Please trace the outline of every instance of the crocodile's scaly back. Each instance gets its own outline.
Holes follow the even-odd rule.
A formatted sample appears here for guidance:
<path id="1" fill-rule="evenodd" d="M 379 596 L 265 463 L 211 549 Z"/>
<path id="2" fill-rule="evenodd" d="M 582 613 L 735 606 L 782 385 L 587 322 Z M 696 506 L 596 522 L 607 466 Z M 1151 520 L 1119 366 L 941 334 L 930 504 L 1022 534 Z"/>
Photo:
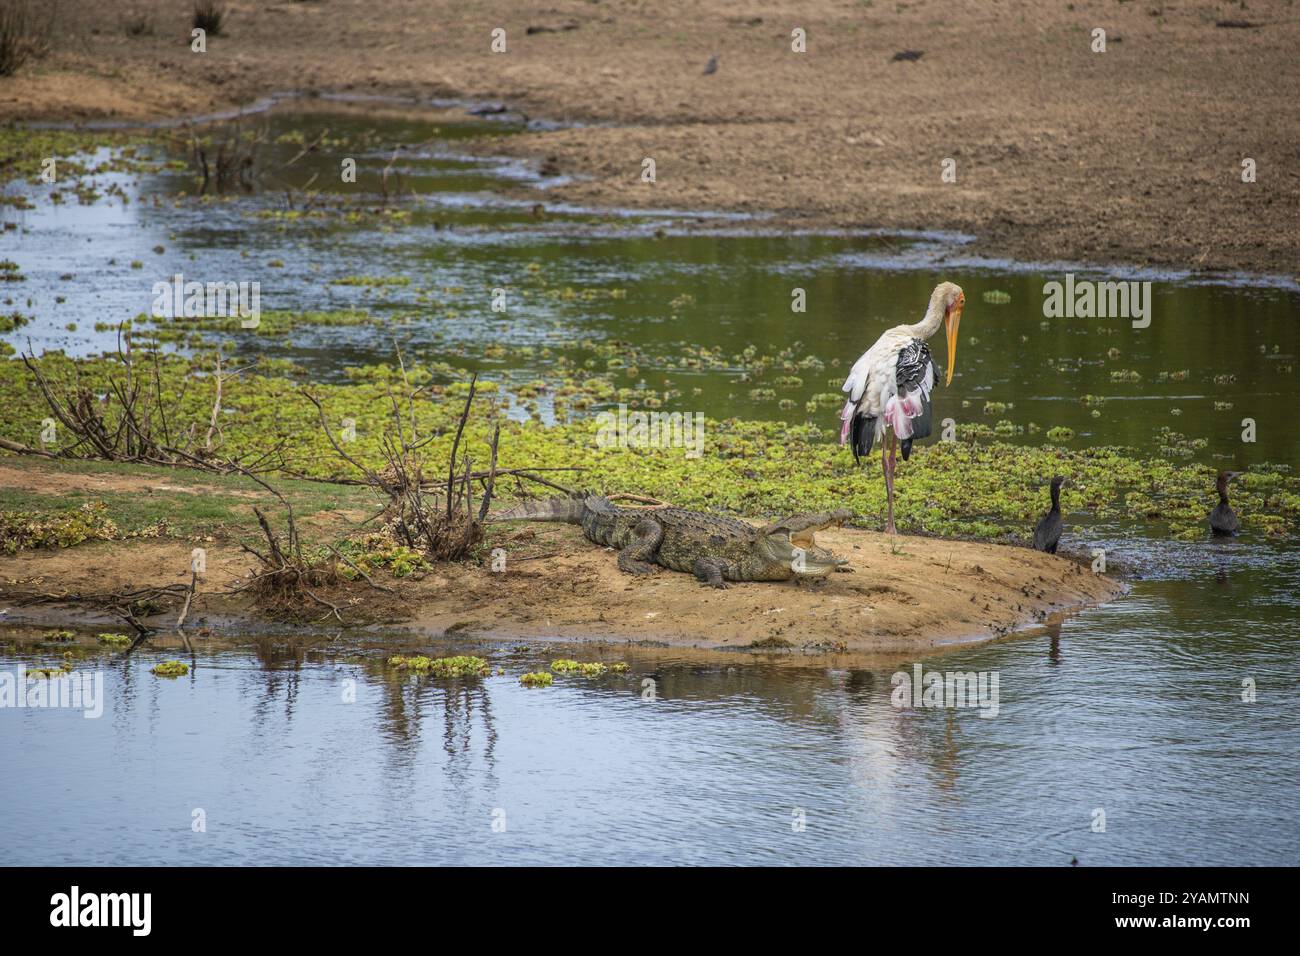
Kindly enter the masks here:
<path id="1" fill-rule="evenodd" d="M 841 524 L 851 516 L 848 511 L 796 515 L 760 529 L 730 516 L 671 507 L 620 508 L 601 495 L 590 495 L 529 502 L 493 515 L 490 520 L 546 520 L 580 524 L 588 541 L 619 550 L 619 568 L 632 573 L 646 573 L 651 564 L 696 575 L 714 586 L 724 586 L 723 581 L 775 581 L 822 574 L 847 563 L 815 545 L 812 533 L 831 524 Z"/>
<path id="2" fill-rule="evenodd" d="M 528 500 L 506 510 L 493 513 L 486 519 L 490 522 L 518 520 L 553 521 L 581 524 L 584 507 L 584 498 L 576 496 L 539 500 Z"/>

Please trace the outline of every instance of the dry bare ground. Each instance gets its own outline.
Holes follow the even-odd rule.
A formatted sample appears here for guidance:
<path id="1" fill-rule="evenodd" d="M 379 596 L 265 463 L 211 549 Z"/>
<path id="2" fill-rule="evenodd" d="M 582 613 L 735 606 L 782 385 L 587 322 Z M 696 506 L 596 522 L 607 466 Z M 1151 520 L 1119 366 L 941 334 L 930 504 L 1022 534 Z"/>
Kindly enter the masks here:
<path id="1" fill-rule="evenodd" d="M 175 0 L 130 0 L 119 5 L 65 0 L 59 48 L 50 59 L 0 83 L 0 118 L 154 118 L 212 111 L 283 90 L 501 99 L 534 115 L 585 125 L 510 139 L 491 148 L 556 159 L 561 170 L 582 177 L 556 196 L 587 202 L 775 211 L 783 223 L 961 231 L 976 237 L 975 251 L 990 256 L 1294 274 L 1300 251 L 1300 11 L 1294 3 L 1039 2 L 1035 0 L 819 0 L 797 4 L 708 0 L 559 0 L 540 6 L 493 0 L 329 0 L 229 4 L 225 27 L 201 55 L 188 50 L 189 5 Z M 125 22 L 144 14 L 154 34 L 128 37 Z M 643 158 L 656 159 L 658 183 L 638 181 Z M 490 52 L 491 30 L 506 29 L 507 52 Z M 1255 159 L 1259 181 L 1241 182 L 1242 159 Z M 806 30 L 807 53 L 791 52 L 791 30 Z M 940 182 L 944 158 L 956 160 L 957 183 Z M 1107 31 L 1106 53 L 1092 52 L 1092 29 Z M 924 53 L 916 60 L 893 60 L 905 49 Z M 712 54 L 720 56 L 716 73 L 703 75 Z"/>

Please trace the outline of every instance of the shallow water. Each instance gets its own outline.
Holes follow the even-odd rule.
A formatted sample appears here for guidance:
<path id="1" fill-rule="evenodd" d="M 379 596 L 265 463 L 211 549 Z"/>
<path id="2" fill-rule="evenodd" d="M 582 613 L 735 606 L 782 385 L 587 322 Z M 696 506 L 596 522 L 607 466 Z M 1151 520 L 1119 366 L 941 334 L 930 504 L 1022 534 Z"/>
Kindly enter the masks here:
<path id="1" fill-rule="evenodd" d="M 196 177 L 185 171 L 94 176 L 104 200 L 50 204 L 47 187 L 19 186 L 37 207 L 26 211 L 0 206 L 0 217 L 21 227 L 0 234 L 0 255 L 17 263 L 27 280 L 1 292 L 34 321 L 2 337 L 14 346 L 96 353 L 114 348 L 116 324 L 150 310 L 153 284 L 181 273 L 193 281 L 260 281 L 262 310 L 330 311 L 357 308 L 394 320 L 384 325 L 301 328 L 286 339 L 248 330 L 229 335 L 244 351 L 291 358 L 322 380 L 339 379 L 348 365 L 393 361 L 394 337 L 409 357 L 471 369 L 506 383 L 556 379 L 555 356 L 593 360 L 576 342 L 616 344 L 632 369 L 610 370 L 615 385 L 679 392 L 663 408 L 724 417 L 777 418 L 836 427 L 836 409 L 804 410 L 814 395 L 838 392 L 849 366 L 886 326 L 919 320 L 936 280 L 958 279 L 968 295 L 953 385 L 942 392 L 941 413 L 961 424 L 1009 422 L 1025 431 L 1011 440 L 1042 441 L 1031 428 L 1071 427 L 1079 444 L 1153 445 L 1160 426 L 1209 441 L 1206 453 L 1231 468 L 1267 461 L 1300 465 L 1291 419 L 1300 391 L 1294 367 L 1300 348 L 1300 289 L 1287 279 L 1275 285 L 1200 284 L 1144 273 L 1105 275 L 1076 270 L 1079 278 L 1152 280 L 1151 327 L 1136 330 L 1128 319 L 1044 319 L 1044 282 L 1063 280 L 1067 268 L 996 265 L 971 258 L 953 238 L 767 233 L 760 219 L 666 212 L 598 211 L 549 202 L 545 186 L 558 181 L 521 162 L 464 156 L 467 138 L 512 130 L 508 124 L 371 121 L 355 113 L 267 113 L 261 189 L 195 202 Z M 746 381 L 731 359 L 748 348 L 801 365 Z M 411 198 L 385 205 L 378 194 L 380 171 L 391 161 L 390 190 Z M 285 165 L 322 132 L 340 142 Z M 357 159 L 357 185 L 340 182 L 341 155 Z M 1257 442 L 1243 445 L 1241 420 L 1248 415 L 1257 423 Z M 408 282 L 375 286 L 337 284 L 357 276 Z M 722 350 L 723 362 L 691 362 L 700 348 Z M 791 313 L 792 289 L 805 290 L 807 312 Z M 505 312 L 492 311 L 492 291 L 507 289 Z M 502 185 L 523 186 L 524 197 L 502 198 Z M 983 301 L 992 290 L 1010 294 L 1007 305 Z M 394 223 L 374 211 L 395 210 L 410 217 Z M 505 355 L 484 355 L 487 345 L 508 346 Z M 298 188 L 308 183 L 320 194 L 312 201 Z M 1104 397 L 1100 406 L 1079 401 L 1084 394 Z M 106 194 L 115 183 L 127 198 Z"/>
<path id="2" fill-rule="evenodd" d="M 160 653 L 79 658 L 77 672 L 103 672 L 106 711 L 94 721 L 68 710 L 0 708 L 0 839 L 6 863 L 682 862 L 1154 864 L 1295 862 L 1300 822 L 1292 807 L 1300 778 L 1296 612 L 1300 549 L 1247 537 L 1222 544 L 1168 541 L 1122 521 L 1090 529 L 1090 541 L 1143 575 L 1126 598 L 1068 619 L 1052 631 L 924 659 L 925 669 L 997 673 L 1000 712 L 892 707 L 890 675 L 914 663 L 792 658 L 745 660 L 628 648 L 631 673 L 524 690 L 517 675 L 580 649 L 477 647 L 507 674 L 474 681 L 403 681 L 385 673 L 383 650 L 198 650 L 190 676 L 169 682 L 148 674 Z M 639 367 L 617 383 L 683 393 L 668 409 L 835 425 L 835 410 L 804 411 L 813 394 L 835 391 L 848 366 L 885 326 L 918 319 L 936 279 L 955 278 L 969 295 L 954 385 L 940 393 L 941 413 L 963 420 L 1074 427 L 1078 443 L 1150 445 L 1161 424 L 1210 442 L 1198 461 L 1300 464 L 1294 432 L 1297 291 L 1289 285 L 1197 284 L 1155 275 L 1152 326 L 1135 330 L 1127 320 L 1043 320 L 1043 283 L 1065 272 L 972 261 L 953 238 L 763 234 L 760 222 L 685 214 L 585 210 L 550 203 L 544 178 L 521 163 L 465 158 L 456 145 L 480 126 L 360 120 L 354 115 L 270 113 L 270 133 L 330 131 L 353 140 L 365 189 L 401 143 L 395 167 L 421 198 L 400 204 L 411 220 L 388 226 L 377 216 L 291 220 L 261 215 L 287 206 L 282 188 L 201 204 L 175 198 L 194 181 L 180 172 L 96 176 L 101 189 L 117 182 L 129 197 L 54 206 L 27 185 L 35 210 L 0 209 L 20 229 L 0 233 L 0 256 L 17 262 L 27 281 L 3 292 L 34 321 L 4 339 L 83 354 L 112 347 L 113 333 L 93 331 L 148 310 L 152 282 L 170 277 L 263 282 L 263 309 L 365 309 L 410 323 L 298 330 L 287 341 L 238 332 L 241 348 L 292 358 L 328 380 L 351 364 L 390 360 L 394 333 L 410 356 L 479 370 L 508 384 L 556 374 L 539 356 L 484 357 L 486 344 L 543 345 L 585 361 L 574 341 L 626 342 Z M 753 398 L 737 368 L 684 368 L 683 347 L 720 347 L 728 357 L 752 345 L 764 354 L 817 359 L 776 400 Z M 625 297 L 514 297 L 504 316 L 489 309 L 492 288 L 524 289 L 539 274 L 550 288 L 621 290 Z M 323 150 L 278 175 L 338 194 L 336 153 Z M 0 671 L 59 660 L 62 648 L 0 644 Z M 364 287 L 330 284 L 346 276 L 409 277 L 409 284 Z M 1260 441 L 1242 444 L 1240 419 L 1256 418 Z M 808 291 L 808 313 L 789 312 L 793 287 Z M 536 198 L 501 199 L 506 181 L 536 192 Z M 286 141 L 270 151 L 283 164 L 299 150 Z M 194 809 L 206 812 L 206 833 L 191 831 Z M 1005 306 L 982 300 L 993 289 L 1011 294 Z M 346 680 L 356 680 L 356 703 L 341 701 Z M 1255 681 L 1256 702 L 1242 701 L 1244 679 Z M 644 680 L 653 679 L 658 700 L 642 699 Z"/>
<path id="3" fill-rule="evenodd" d="M 1280 550 L 1270 566 L 1224 551 L 1217 574 L 1138 583 L 1130 596 L 1033 635 L 924 659 L 925 670 L 997 673 L 997 716 L 981 718 L 979 710 L 893 707 L 891 676 L 916 661 L 871 664 L 772 657 L 753 662 L 717 655 L 611 648 L 599 657 L 630 662 L 630 673 L 591 679 L 560 677 L 551 689 L 523 689 L 517 677 L 560 656 L 598 656 L 574 647 L 470 647 L 507 674 L 470 680 L 403 679 L 383 667 L 384 651 L 198 650 L 189 676 L 165 681 L 147 670 L 173 650 L 80 659 L 76 671 L 104 673 L 105 713 L 91 720 L 72 710 L 0 710 L 0 840 L 9 863 L 541 863 L 1070 864 L 1292 864 L 1300 853 L 1300 825 L 1291 805 L 1300 779 L 1294 626 L 1300 553 Z M 58 659 L 58 649 L 21 645 L 0 650 L 0 671 Z M 1240 700 L 1246 677 L 1257 683 L 1257 701 Z M 203 811 L 206 832 L 192 831 L 195 809 Z M 342 701 L 348 680 L 356 681 L 355 703 Z M 655 701 L 643 699 L 645 680 L 654 680 Z M 1105 832 L 1093 832 L 1098 809 L 1105 813 Z"/>

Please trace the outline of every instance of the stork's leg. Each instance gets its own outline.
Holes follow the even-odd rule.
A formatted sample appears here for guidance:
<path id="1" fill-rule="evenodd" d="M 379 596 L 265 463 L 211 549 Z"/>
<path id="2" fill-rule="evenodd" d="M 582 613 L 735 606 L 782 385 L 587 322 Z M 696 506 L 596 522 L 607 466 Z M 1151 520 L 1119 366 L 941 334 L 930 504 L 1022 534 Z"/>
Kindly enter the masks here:
<path id="1" fill-rule="evenodd" d="M 896 436 L 891 433 L 890 444 L 890 534 L 897 534 L 893 521 L 892 504 L 893 483 L 896 474 L 898 441 Z"/>
<path id="2" fill-rule="evenodd" d="M 893 515 L 893 485 L 894 461 L 890 453 L 895 437 L 891 431 L 887 441 L 882 441 L 882 466 L 884 471 L 887 493 L 887 515 L 886 532 L 890 534 L 896 534 Z"/>

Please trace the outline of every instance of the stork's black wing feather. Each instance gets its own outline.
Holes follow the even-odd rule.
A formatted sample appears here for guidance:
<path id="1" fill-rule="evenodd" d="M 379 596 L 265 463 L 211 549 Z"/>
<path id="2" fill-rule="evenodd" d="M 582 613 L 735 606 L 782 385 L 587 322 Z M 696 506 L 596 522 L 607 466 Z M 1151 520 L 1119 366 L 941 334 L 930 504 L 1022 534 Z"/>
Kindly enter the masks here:
<path id="1" fill-rule="evenodd" d="M 855 410 L 851 423 L 850 444 L 855 460 L 855 464 L 859 464 L 859 459 L 870 453 L 874 440 L 876 425 L 876 418 L 862 415 Z"/>
<path id="2" fill-rule="evenodd" d="M 932 383 L 937 378 L 928 346 L 923 340 L 914 339 L 899 352 L 896 374 L 896 385 L 900 395 L 920 390 L 929 369 Z M 912 420 L 913 436 L 901 442 L 901 450 L 905 462 L 910 456 L 913 439 L 929 437 L 932 431 L 932 404 L 930 398 L 923 394 L 921 414 Z"/>
<path id="3" fill-rule="evenodd" d="M 920 339 L 914 339 L 899 352 L 896 369 L 896 384 L 899 392 L 914 391 L 920 387 L 925 377 L 926 371 L 931 363 L 931 354 L 926 343 Z"/>

